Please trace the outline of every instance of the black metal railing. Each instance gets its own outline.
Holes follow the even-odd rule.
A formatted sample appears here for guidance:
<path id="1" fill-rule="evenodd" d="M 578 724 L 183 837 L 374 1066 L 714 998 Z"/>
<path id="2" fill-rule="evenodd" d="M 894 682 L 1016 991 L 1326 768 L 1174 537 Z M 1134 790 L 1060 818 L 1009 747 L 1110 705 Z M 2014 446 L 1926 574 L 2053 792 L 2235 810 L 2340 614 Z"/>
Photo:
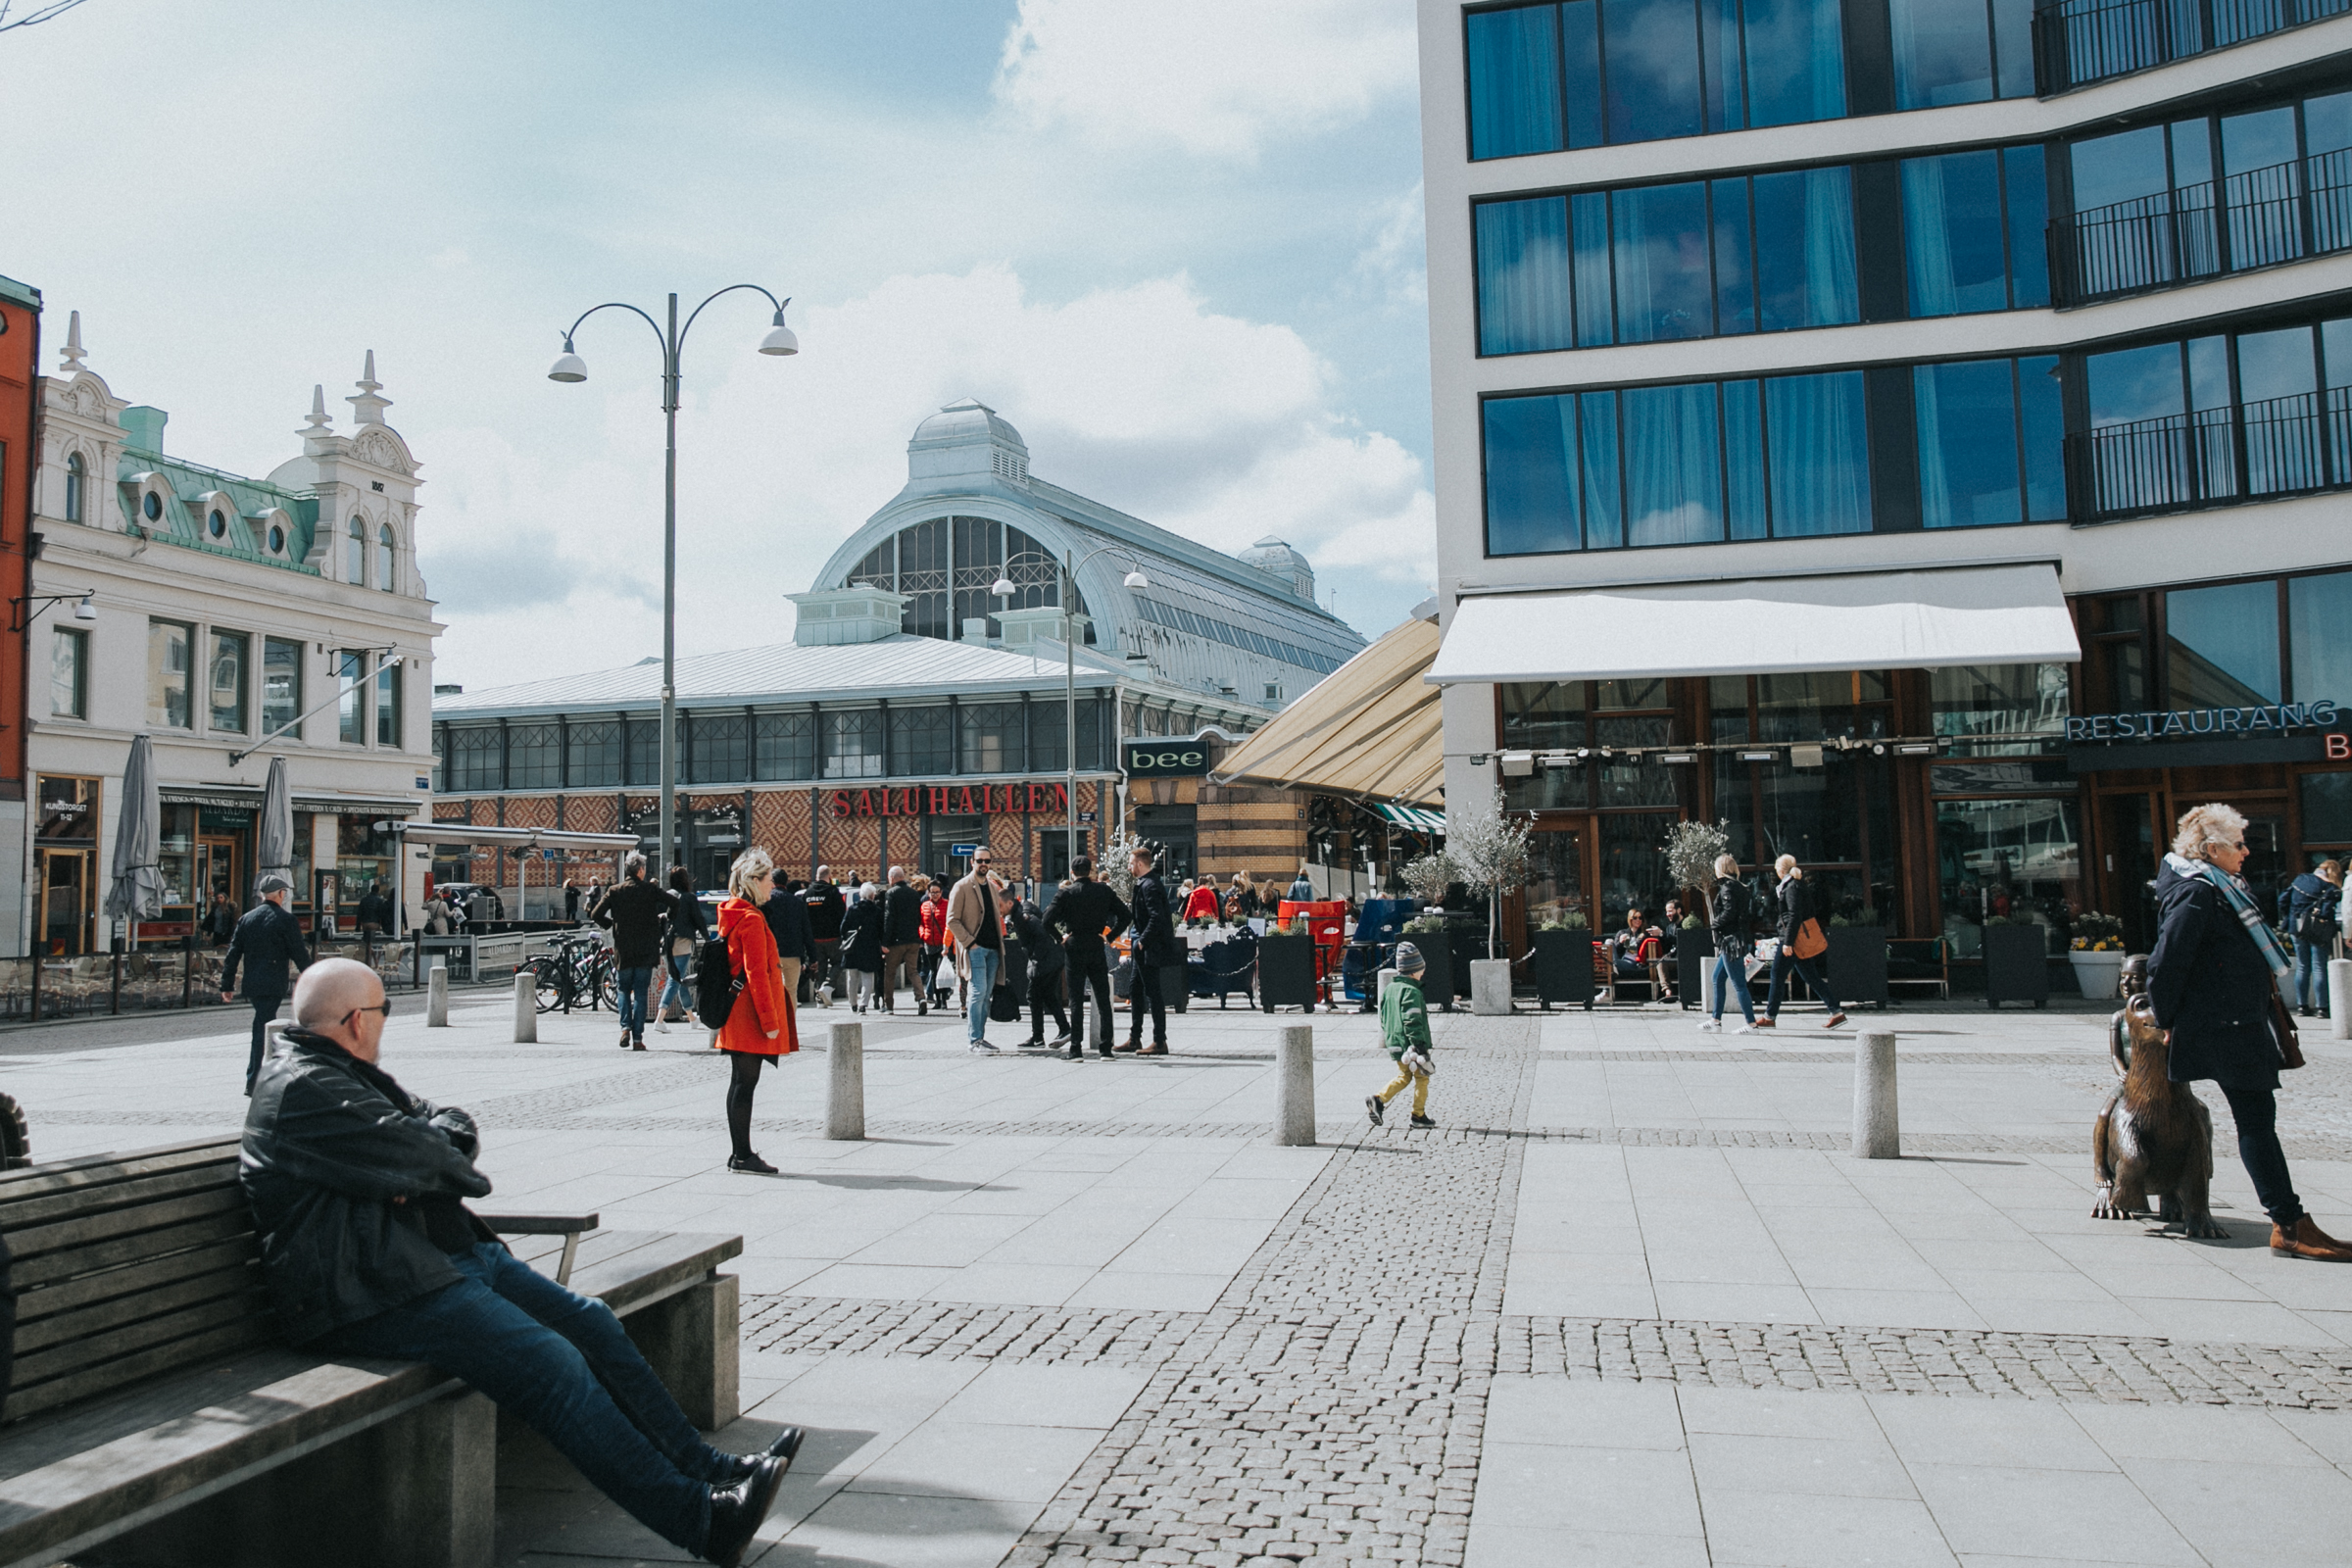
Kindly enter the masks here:
<path id="1" fill-rule="evenodd" d="M 2050 222 L 2050 247 L 2060 304 L 2079 304 L 2352 248 L 2352 150 L 2339 150 L 2057 218 Z"/>
<path id="2" fill-rule="evenodd" d="M 2352 13 L 2352 0 L 2039 0 L 2034 15 L 2037 93 L 2046 96 L 2252 39 L 2313 22 Z"/>
<path id="3" fill-rule="evenodd" d="M 2352 486 L 2352 387 L 2301 393 L 2237 406 L 2104 426 L 2066 437 L 2066 457 L 2073 493 L 2093 519 L 2103 520 Z"/>

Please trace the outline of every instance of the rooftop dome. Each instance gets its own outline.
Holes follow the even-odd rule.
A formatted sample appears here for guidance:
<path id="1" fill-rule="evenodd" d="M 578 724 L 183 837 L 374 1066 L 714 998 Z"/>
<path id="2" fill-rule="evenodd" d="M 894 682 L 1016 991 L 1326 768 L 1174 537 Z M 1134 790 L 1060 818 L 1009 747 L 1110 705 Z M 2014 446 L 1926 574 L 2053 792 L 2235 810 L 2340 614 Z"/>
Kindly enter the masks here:
<path id="1" fill-rule="evenodd" d="M 925 418 L 917 427 L 910 442 L 909 451 L 992 442 L 1016 448 L 1026 456 L 1027 449 L 1017 429 L 989 407 L 970 397 L 944 407 L 941 412 Z"/>
<path id="2" fill-rule="evenodd" d="M 1238 559 L 1284 581 L 1296 596 L 1311 604 L 1315 598 L 1314 574 L 1311 565 L 1303 555 L 1276 536 L 1267 535 L 1239 555 Z"/>
<path id="3" fill-rule="evenodd" d="M 964 482 L 987 475 L 1016 488 L 1028 485 L 1029 452 L 1017 429 L 977 399 L 965 398 L 925 418 L 917 427 L 907 449 L 910 483 Z"/>

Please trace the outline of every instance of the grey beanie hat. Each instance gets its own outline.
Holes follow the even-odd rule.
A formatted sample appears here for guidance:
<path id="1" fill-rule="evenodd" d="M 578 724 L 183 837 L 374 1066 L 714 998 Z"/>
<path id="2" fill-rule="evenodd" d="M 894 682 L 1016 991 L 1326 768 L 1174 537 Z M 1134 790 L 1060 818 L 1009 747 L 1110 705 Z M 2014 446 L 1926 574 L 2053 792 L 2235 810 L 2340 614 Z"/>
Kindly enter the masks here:
<path id="1" fill-rule="evenodd" d="M 1425 959 L 1416 946 L 1408 941 L 1401 941 L 1396 945 L 1394 967 L 1400 973 L 1411 973 L 1425 968 Z"/>

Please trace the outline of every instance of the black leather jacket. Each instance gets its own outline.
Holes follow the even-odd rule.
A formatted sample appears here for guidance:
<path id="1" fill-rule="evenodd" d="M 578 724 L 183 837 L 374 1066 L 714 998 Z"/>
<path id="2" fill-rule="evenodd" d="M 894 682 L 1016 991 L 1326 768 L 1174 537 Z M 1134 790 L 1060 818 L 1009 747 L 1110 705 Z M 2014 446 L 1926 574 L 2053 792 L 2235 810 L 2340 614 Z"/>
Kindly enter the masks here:
<path id="1" fill-rule="evenodd" d="M 1102 956 L 1104 931 L 1115 932 L 1129 923 L 1130 909 L 1106 884 L 1091 879 L 1066 885 L 1057 891 L 1044 917 L 1046 930 L 1061 934 L 1066 955 L 1090 955 L 1096 959 Z"/>
<path id="2" fill-rule="evenodd" d="M 887 948 L 919 944 L 921 897 L 907 882 L 891 884 L 882 897 L 883 916 L 882 941 Z"/>
<path id="3" fill-rule="evenodd" d="M 1030 977 L 1033 983 L 1058 974 L 1065 966 L 1065 956 L 1059 944 L 1052 940 L 1045 916 L 1036 904 L 1024 900 L 1015 903 L 1010 918 L 1013 934 L 1027 954 Z"/>
<path id="4" fill-rule="evenodd" d="M 815 952 L 807 906 L 801 895 L 778 890 L 760 907 L 777 944 L 780 959 L 800 959 L 804 963 L 814 961 Z"/>
<path id="5" fill-rule="evenodd" d="M 308 965 L 310 956 L 297 918 L 289 911 L 266 900 L 239 918 L 224 960 L 221 990 L 236 991 L 240 962 L 244 968 L 243 996 L 247 998 L 284 997 L 291 989 L 288 967 L 298 971 Z"/>
<path id="6" fill-rule="evenodd" d="M 666 935 L 673 912 L 673 897 L 668 889 L 642 878 L 632 878 L 617 885 L 601 900 L 589 918 L 612 932 L 615 965 L 621 969 L 658 967 L 662 960 Z"/>
<path id="7" fill-rule="evenodd" d="M 263 1270 L 281 1333 L 301 1345 L 459 1280 L 448 1253 L 495 1237 L 461 1206 L 463 1199 L 486 1197 L 492 1184 L 472 1163 L 478 1141 L 472 1121 L 461 1108 L 439 1107 L 410 1096 L 387 1074 L 321 1037 L 290 1029 L 285 1050 L 265 1063 L 255 1085 L 242 1141 L 239 1177 L 260 1234 Z"/>
<path id="8" fill-rule="evenodd" d="M 1172 908 L 1165 885 L 1156 871 L 1137 878 L 1132 901 L 1132 917 L 1138 935 L 1139 958 L 1143 961 L 1162 964 L 1175 962 L 1184 954 L 1174 937 Z"/>

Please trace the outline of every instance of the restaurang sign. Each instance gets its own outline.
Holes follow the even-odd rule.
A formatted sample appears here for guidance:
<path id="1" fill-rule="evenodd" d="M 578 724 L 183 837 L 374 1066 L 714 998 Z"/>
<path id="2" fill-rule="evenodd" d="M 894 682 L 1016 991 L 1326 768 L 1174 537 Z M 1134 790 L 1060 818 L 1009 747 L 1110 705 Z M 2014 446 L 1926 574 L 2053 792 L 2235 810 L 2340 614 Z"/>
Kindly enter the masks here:
<path id="1" fill-rule="evenodd" d="M 2275 737 L 2301 729 L 2330 729 L 2340 724 L 2338 706 L 2329 700 L 2311 703 L 2184 710 L 2124 712 L 2068 718 L 2065 738 L 2070 742 L 2120 740 L 2153 740 L 2201 736 L 2261 735 Z"/>

